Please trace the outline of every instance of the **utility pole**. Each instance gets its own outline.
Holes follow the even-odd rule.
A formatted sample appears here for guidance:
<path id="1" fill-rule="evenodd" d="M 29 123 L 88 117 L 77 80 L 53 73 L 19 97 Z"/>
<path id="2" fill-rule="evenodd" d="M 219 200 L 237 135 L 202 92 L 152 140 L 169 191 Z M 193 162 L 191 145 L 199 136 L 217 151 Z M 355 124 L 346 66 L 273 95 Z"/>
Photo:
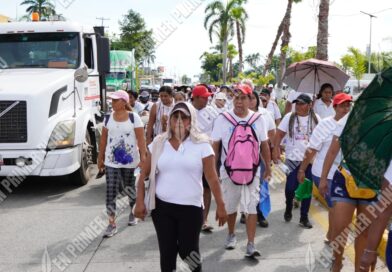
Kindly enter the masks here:
<path id="1" fill-rule="evenodd" d="M 362 13 L 369 16 L 370 20 L 370 35 L 369 42 L 368 59 L 368 72 L 370 75 L 371 63 L 371 50 L 372 34 L 372 19 L 374 18 L 378 18 L 374 15 L 363 11 L 359 11 Z"/>
<path id="2" fill-rule="evenodd" d="M 104 27 L 104 21 L 106 21 L 110 20 L 110 18 L 98 17 L 96 17 L 96 19 L 101 21 L 101 26 Z"/>

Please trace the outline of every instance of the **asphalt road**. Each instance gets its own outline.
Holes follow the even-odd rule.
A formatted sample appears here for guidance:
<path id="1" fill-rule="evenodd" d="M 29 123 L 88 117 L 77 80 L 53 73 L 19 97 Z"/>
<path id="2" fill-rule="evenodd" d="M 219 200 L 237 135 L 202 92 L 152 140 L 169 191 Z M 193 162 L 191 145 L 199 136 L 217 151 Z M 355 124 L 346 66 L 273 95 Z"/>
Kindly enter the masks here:
<path id="1" fill-rule="evenodd" d="M 0 204 L 0 271 L 9 272 L 38 272 L 61 271 L 76 272 L 153 271 L 159 271 L 159 253 L 156 235 L 150 218 L 134 227 L 127 227 L 128 206 L 124 198 L 119 204 L 123 211 L 118 220 L 119 233 L 110 239 L 102 239 L 102 232 L 106 226 L 105 203 L 105 180 L 92 181 L 85 187 L 74 187 L 64 178 L 29 178 L 24 182 Z M 212 234 L 201 234 L 200 242 L 203 260 L 203 271 L 246 272 L 250 271 L 281 272 L 330 271 L 319 262 L 321 252 L 327 252 L 328 248 L 324 244 L 326 211 L 314 200 L 311 212 L 311 221 L 315 224 L 312 230 L 304 230 L 298 226 L 299 210 L 294 211 L 292 223 L 283 222 L 284 202 L 283 183 L 274 190 L 271 189 L 272 211 L 269 217 L 270 227 L 266 229 L 257 228 L 256 245 L 263 255 L 259 260 L 249 260 L 244 258 L 246 239 L 245 227 L 239 223 L 237 232 L 238 246 L 234 251 L 225 251 L 223 247 L 227 232 L 226 227 L 218 228 L 216 224 Z M 354 271 L 350 258 L 346 257 L 344 271 Z M 178 271 L 185 271 L 179 260 Z M 382 263 L 376 271 L 384 271 Z M 214 211 L 212 211 L 209 218 L 213 222 Z"/>

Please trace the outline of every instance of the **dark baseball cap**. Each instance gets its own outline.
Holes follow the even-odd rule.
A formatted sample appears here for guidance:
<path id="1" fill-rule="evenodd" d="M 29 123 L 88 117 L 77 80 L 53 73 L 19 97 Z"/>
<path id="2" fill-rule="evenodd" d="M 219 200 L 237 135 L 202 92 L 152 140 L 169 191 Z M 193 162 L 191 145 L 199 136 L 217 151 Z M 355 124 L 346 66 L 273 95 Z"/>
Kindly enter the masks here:
<path id="1" fill-rule="evenodd" d="M 307 96 L 309 95 L 304 94 L 300 94 L 297 98 L 297 99 L 294 100 L 293 103 L 301 103 L 308 104 L 312 103 L 312 101 L 311 97 Z"/>

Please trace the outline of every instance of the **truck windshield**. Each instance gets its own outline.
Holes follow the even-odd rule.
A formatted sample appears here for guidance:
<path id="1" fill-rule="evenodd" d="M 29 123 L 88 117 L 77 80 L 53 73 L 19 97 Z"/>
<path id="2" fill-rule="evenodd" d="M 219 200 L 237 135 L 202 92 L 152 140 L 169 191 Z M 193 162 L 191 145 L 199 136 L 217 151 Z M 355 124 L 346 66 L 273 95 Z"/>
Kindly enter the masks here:
<path id="1" fill-rule="evenodd" d="M 126 75 L 126 73 L 124 72 L 109 72 L 111 73 L 107 73 L 107 76 L 106 74 L 107 79 L 112 79 L 112 80 L 114 79 L 121 80 L 125 79 Z"/>
<path id="2" fill-rule="evenodd" d="M 79 37 L 78 33 L 24 33 L 22 34 L 4 34 L 0 35 L 0 68 L 6 69 L 21 68 L 59 68 L 72 69 L 80 67 L 80 58 Z"/>

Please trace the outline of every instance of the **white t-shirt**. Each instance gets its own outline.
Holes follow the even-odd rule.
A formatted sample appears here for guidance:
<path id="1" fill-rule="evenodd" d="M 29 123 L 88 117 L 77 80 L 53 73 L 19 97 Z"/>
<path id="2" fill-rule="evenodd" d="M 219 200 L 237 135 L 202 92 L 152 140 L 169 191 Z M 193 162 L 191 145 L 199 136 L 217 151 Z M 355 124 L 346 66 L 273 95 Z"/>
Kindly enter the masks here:
<path id="1" fill-rule="evenodd" d="M 322 119 L 332 116 L 335 116 L 335 111 L 333 107 L 333 103 L 331 102 L 329 106 L 328 106 L 323 102 L 321 98 L 315 101 L 314 108 L 314 112 L 318 114 L 321 118 Z"/>
<path id="2" fill-rule="evenodd" d="M 134 123 L 132 124 L 131 120 L 120 122 L 115 121 L 113 117 L 113 113 L 111 113 L 108 121 L 106 126 L 105 126 L 108 130 L 107 146 L 105 152 L 105 165 L 109 167 L 118 168 L 136 168 L 140 161 L 140 157 L 139 150 L 137 144 L 136 135 L 134 129 L 137 128 L 143 128 L 144 126 L 138 114 L 133 113 Z"/>
<path id="3" fill-rule="evenodd" d="M 261 116 L 265 121 L 266 126 L 267 130 L 268 131 L 277 129 L 276 128 L 275 121 L 274 121 L 272 116 L 270 112 L 266 109 L 262 107 L 259 107 L 258 109 L 258 113 L 259 113 L 263 116 Z"/>
<path id="4" fill-rule="evenodd" d="M 312 120 L 312 130 L 309 126 L 310 122 L 310 115 L 306 116 L 298 116 L 299 125 L 297 119 L 294 120 L 293 133 L 292 139 L 289 135 L 289 124 L 290 116 L 294 113 L 287 113 L 282 120 L 278 127 L 278 129 L 286 133 L 286 158 L 293 161 L 302 161 L 309 142 L 310 136 L 312 135 L 312 131 L 316 126 L 314 120 Z M 316 115 L 319 121 L 321 119 Z"/>
<path id="5" fill-rule="evenodd" d="M 219 115 L 214 124 L 213 130 L 211 135 L 212 141 L 221 141 L 222 146 L 221 159 L 222 165 L 220 169 L 220 174 L 221 178 L 228 178 L 227 174 L 224 167 L 224 162 L 226 158 L 225 150 L 227 150 L 229 141 L 234 128 L 233 124 L 228 121 L 223 115 Z M 268 139 L 266 125 L 264 119 L 260 116 L 252 126 L 260 143 Z M 227 112 L 232 115 L 237 122 L 246 122 L 250 119 L 254 112 L 250 110 L 248 114 L 245 118 L 241 118 L 234 114 L 233 109 Z M 260 168 L 256 173 L 257 176 L 259 176 Z"/>
<path id="6" fill-rule="evenodd" d="M 324 162 L 326 156 L 332 141 L 333 137 L 333 133 L 338 127 L 338 122 L 332 117 L 328 117 L 322 120 L 321 120 L 314 130 L 310 138 L 309 147 L 318 151 L 314 160 L 312 167 L 312 173 L 314 176 L 321 177 L 322 170 Z M 328 175 L 328 179 L 332 179 L 334 174 L 342 159 L 341 152 L 339 152 L 330 170 Z"/>
<path id="7" fill-rule="evenodd" d="M 275 102 L 270 100 L 267 105 L 266 109 L 271 112 L 272 116 L 274 121 L 278 119 L 281 119 L 282 117 L 278 106 Z"/>
<path id="8" fill-rule="evenodd" d="M 384 173 L 384 178 L 389 181 L 390 184 L 392 184 L 392 161 L 391 159 L 388 169 L 386 171 L 385 175 Z"/>
<path id="9" fill-rule="evenodd" d="M 161 120 L 163 115 L 167 116 L 167 118 L 170 114 L 170 113 L 174 106 L 174 99 L 173 102 L 170 106 L 167 106 L 165 105 L 161 102 L 160 101 L 155 104 L 156 106 L 156 120 L 154 126 L 154 136 L 157 135 L 161 134 L 163 132 Z"/>
<path id="10" fill-rule="evenodd" d="M 135 103 L 134 107 L 132 107 L 133 112 L 137 114 L 138 114 L 144 110 L 145 106 L 146 105 L 144 105 L 140 102 L 139 101 L 135 101 Z"/>
<path id="11" fill-rule="evenodd" d="M 308 95 L 312 100 L 312 96 L 310 94 L 306 93 L 296 92 L 295 90 L 291 90 L 288 95 L 287 100 L 288 102 L 292 103 L 292 110 L 290 111 L 295 112 L 295 103 L 292 102 L 297 99 L 299 95 L 303 94 Z"/>
<path id="12" fill-rule="evenodd" d="M 215 108 L 209 105 L 207 105 L 207 106 L 200 110 L 196 110 L 197 112 L 197 116 L 198 126 L 201 132 L 206 134 L 209 136 L 211 135 L 214 122 L 217 117 L 218 117 L 219 113 Z"/>
<path id="13" fill-rule="evenodd" d="M 342 118 L 338 121 L 338 125 L 335 131 L 333 132 L 334 136 L 340 137 L 343 131 L 348 119 L 349 115 L 349 113 L 347 114 Z"/>
<path id="14" fill-rule="evenodd" d="M 188 137 L 180 146 L 177 151 L 173 148 L 169 141 L 165 141 L 162 153 L 157 162 L 156 193 L 157 197 L 163 201 L 181 205 L 190 205 L 199 207 L 203 207 L 203 182 L 202 184 L 203 166 L 202 159 L 214 154 L 212 147 L 209 143 L 194 144 Z M 150 144 L 148 149 L 152 150 L 152 144 Z"/>

